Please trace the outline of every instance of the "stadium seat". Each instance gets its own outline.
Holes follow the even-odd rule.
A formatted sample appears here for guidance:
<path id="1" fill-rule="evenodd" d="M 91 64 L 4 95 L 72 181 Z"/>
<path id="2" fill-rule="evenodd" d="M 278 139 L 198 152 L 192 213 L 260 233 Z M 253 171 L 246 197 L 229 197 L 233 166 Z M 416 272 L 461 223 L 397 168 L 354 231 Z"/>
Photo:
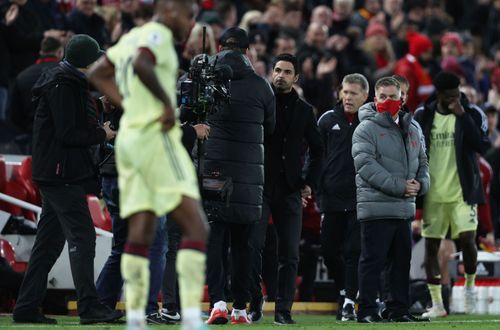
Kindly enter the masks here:
<path id="1" fill-rule="evenodd" d="M 112 230 L 112 223 L 110 215 L 105 205 L 101 207 L 101 203 L 97 197 L 93 195 L 87 195 L 87 202 L 92 219 L 95 227 L 111 232 Z"/>
<path id="2" fill-rule="evenodd" d="M 6 260 L 9 265 L 14 271 L 19 272 L 23 272 L 25 271 L 27 267 L 27 263 L 25 262 L 18 262 L 17 263 L 14 249 L 9 241 L 1 239 L 0 240 L 0 257 L 1 257 Z"/>

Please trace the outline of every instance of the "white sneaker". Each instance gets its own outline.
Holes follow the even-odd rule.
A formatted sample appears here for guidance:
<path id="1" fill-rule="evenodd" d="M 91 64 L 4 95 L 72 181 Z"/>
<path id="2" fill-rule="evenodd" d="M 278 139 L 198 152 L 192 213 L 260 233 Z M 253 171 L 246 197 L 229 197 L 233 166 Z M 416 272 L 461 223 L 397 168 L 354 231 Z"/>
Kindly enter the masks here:
<path id="1" fill-rule="evenodd" d="M 475 288 L 476 287 L 468 287 L 464 288 L 464 310 L 466 314 L 471 314 L 475 312 L 477 303 L 477 292 Z"/>
<path id="2" fill-rule="evenodd" d="M 231 324 L 235 325 L 238 324 L 250 324 L 251 322 L 249 319 L 247 315 L 246 310 L 238 310 L 234 308 L 233 309 L 231 315 Z"/>
<path id="3" fill-rule="evenodd" d="M 446 317 L 447 315 L 447 313 L 443 305 L 433 305 L 428 311 L 422 314 L 422 318 L 431 318 Z"/>

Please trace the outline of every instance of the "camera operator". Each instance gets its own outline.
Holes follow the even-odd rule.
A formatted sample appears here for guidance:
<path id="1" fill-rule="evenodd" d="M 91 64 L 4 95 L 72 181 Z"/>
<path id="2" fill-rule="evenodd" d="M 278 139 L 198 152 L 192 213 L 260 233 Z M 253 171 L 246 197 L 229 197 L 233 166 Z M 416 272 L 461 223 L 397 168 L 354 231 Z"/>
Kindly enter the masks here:
<path id="1" fill-rule="evenodd" d="M 210 127 L 210 137 L 205 143 L 206 158 L 203 162 L 204 174 L 218 174 L 222 177 L 232 177 L 233 189 L 229 206 L 219 208 L 217 217 L 208 218 L 211 228 L 207 256 L 207 278 L 210 300 L 214 307 L 207 322 L 209 324 L 223 324 L 228 322 L 226 299 L 224 294 L 225 282 L 223 263 L 224 236 L 229 232 L 231 237 L 230 243 L 232 258 L 232 292 L 234 300 L 231 324 L 250 323 L 246 313 L 246 307 L 248 291 L 248 272 L 250 271 L 248 263 L 248 248 L 250 228 L 261 219 L 264 176 L 264 135 L 272 134 L 275 124 L 275 97 L 269 84 L 256 74 L 246 54 L 249 44 L 248 36 L 244 30 L 237 28 L 230 28 L 221 36 L 217 64 L 230 66 L 233 72 L 233 78 L 231 82 L 231 96 L 229 105 L 219 107 L 218 111 L 208 116 L 207 120 Z"/>

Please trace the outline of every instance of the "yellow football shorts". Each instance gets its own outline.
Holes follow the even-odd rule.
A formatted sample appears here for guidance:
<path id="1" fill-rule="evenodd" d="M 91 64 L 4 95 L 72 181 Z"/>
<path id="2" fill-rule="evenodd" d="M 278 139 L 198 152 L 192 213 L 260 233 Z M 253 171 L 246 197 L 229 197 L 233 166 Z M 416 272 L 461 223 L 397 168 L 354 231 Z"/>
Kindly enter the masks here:
<path id="1" fill-rule="evenodd" d="M 199 200 L 200 196 L 195 169 L 193 163 L 181 141 L 182 131 L 178 125 L 174 126 L 168 133 L 161 132 L 159 122 L 145 128 L 138 129 L 126 128 L 121 128 L 117 138 L 115 146 L 117 170 L 119 175 L 118 179 L 120 194 L 120 217 L 126 218 L 138 212 L 145 211 L 150 211 L 159 216 L 165 215 L 175 209 L 180 203 L 183 196 Z"/>
<path id="2" fill-rule="evenodd" d="M 444 239 L 449 229 L 451 230 L 451 238 L 454 239 L 458 238 L 459 234 L 463 232 L 476 230 L 478 225 L 477 210 L 477 205 L 469 205 L 463 201 L 447 203 L 439 203 L 431 202 L 426 199 L 424 202 L 423 217 L 423 226 L 422 235 L 423 237 Z"/>

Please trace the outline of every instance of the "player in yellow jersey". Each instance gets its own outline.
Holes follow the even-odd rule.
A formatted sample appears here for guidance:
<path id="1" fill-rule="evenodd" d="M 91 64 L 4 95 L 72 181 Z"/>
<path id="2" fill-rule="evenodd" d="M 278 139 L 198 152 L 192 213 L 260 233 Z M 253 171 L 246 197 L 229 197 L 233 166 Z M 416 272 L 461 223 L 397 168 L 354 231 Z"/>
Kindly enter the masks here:
<path id="1" fill-rule="evenodd" d="M 154 236 L 156 217 L 166 214 L 180 225 L 184 234 L 177 259 L 177 269 L 179 276 L 183 329 L 193 329 L 202 328 L 200 304 L 205 272 L 205 251 L 208 229 L 205 215 L 201 206 L 196 174 L 191 159 L 181 143 L 181 131 L 175 114 L 176 102 L 176 85 L 178 62 L 173 40 L 182 41 L 188 36 L 197 8 L 197 2 L 193 0 L 156 0 L 155 13 L 152 21 L 129 32 L 90 69 L 89 76 L 94 85 L 114 103 L 125 108 L 116 143 L 116 156 L 119 179 L 121 217 L 129 219 L 128 237 L 121 263 L 122 274 L 125 284 L 128 329 L 145 329 L 144 312 L 149 283 L 148 253 L 150 244 Z"/>

